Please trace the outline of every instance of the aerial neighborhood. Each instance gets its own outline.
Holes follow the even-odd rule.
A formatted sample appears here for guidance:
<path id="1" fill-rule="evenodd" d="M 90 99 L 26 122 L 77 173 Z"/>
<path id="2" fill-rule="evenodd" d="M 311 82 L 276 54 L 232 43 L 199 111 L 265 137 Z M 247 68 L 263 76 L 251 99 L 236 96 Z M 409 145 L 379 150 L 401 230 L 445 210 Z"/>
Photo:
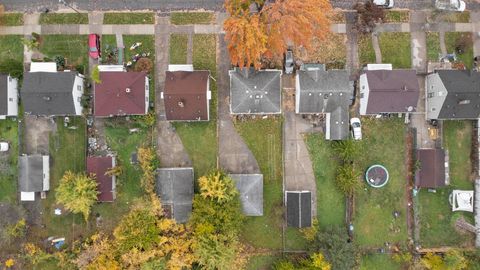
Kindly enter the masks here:
<path id="1" fill-rule="evenodd" d="M 295 270 L 393 270 L 400 269 L 455 270 L 480 269 L 480 0 L 225 0 L 183 1 L 165 0 L 109 1 L 62 0 L 5 0 L 0 3 L 0 269 L 115 269 Z"/>

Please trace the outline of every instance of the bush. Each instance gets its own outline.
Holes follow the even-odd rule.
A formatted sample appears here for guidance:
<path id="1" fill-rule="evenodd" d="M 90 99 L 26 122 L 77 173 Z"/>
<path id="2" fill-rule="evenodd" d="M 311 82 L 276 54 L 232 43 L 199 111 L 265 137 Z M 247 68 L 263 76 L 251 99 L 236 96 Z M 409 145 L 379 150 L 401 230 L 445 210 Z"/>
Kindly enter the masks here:
<path id="1" fill-rule="evenodd" d="M 471 35 L 461 35 L 456 39 L 455 44 L 455 52 L 460 55 L 464 54 L 465 52 L 466 51 L 473 46 L 473 42 L 471 37 L 469 36 Z"/>
<path id="2" fill-rule="evenodd" d="M 23 77 L 23 63 L 19 61 L 17 61 L 13 59 L 6 59 L 1 62 L 0 63 L 0 72 L 3 73 L 9 74 L 13 77 L 18 79 L 22 79 Z"/>
<path id="3" fill-rule="evenodd" d="M 153 65 L 152 61 L 148 58 L 140 58 L 136 63 L 134 70 L 138 72 L 143 71 L 149 73 L 152 69 Z"/>
<path id="4" fill-rule="evenodd" d="M 84 73 L 85 69 L 85 66 L 81 64 L 75 66 L 75 70 L 81 74 L 86 74 Z"/>
<path id="5" fill-rule="evenodd" d="M 95 66 L 92 71 L 91 74 L 91 78 L 94 82 L 99 83 L 101 83 L 100 74 L 100 72 L 98 66 Z"/>
<path id="6" fill-rule="evenodd" d="M 54 60 L 57 66 L 57 69 L 63 69 L 65 66 L 65 58 L 62 56 L 56 56 L 55 55 Z"/>
<path id="7" fill-rule="evenodd" d="M 354 7 L 357 11 L 358 17 L 357 23 L 356 23 L 355 27 L 357 31 L 364 34 L 372 32 L 375 27 L 376 23 L 382 22 L 385 18 L 385 14 L 384 10 L 380 7 L 376 5 L 371 1 L 367 1 L 366 3 L 360 3 L 362 2 L 356 3 Z"/>

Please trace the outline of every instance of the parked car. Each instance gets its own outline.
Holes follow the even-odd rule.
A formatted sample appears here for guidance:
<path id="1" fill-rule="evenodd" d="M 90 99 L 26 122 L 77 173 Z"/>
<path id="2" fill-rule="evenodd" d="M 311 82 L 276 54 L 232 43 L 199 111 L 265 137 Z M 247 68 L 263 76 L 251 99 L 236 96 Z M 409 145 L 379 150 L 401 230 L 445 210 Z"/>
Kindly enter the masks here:
<path id="1" fill-rule="evenodd" d="M 461 12 L 465 11 L 466 7 L 466 3 L 462 0 L 436 0 L 435 3 L 435 7 L 440 10 L 452 11 L 456 11 Z"/>
<path id="2" fill-rule="evenodd" d="M 359 118 L 351 118 L 350 121 L 351 126 L 352 130 L 353 138 L 355 140 L 360 140 L 362 139 L 361 122 Z"/>
<path id="3" fill-rule="evenodd" d="M 286 54 L 285 55 L 285 73 L 288 74 L 292 74 L 294 69 L 294 65 L 293 52 L 291 50 L 287 50 Z"/>
<path id="4" fill-rule="evenodd" d="M 373 0 L 373 3 L 376 5 L 380 7 L 389 9 L 394 7 L 394 0 Z"/>
<path id="5" fill-rule="evenodd" d="M 0 142 L 0 152 L 5 152 L 9 150 L 9 146 L 8 142 Z"/>
<path id="6" fill-rule="evenodd" d="M 94 59 L 97 59 L 102 56 L 101 55 L 100 43 L 100 39 L 99 35 L 95 34 L 90 34 L 89 37 L 88 46 L 89 44 L 89 56 Z"/>

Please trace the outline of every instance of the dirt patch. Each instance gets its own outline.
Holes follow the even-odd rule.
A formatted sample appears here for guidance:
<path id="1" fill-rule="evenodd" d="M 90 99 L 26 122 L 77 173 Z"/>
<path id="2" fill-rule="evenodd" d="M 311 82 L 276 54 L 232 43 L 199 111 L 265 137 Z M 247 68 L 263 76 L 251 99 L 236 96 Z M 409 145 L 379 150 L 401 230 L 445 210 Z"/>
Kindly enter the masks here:
<path id="1" fill-rule="evenodd" d="M 25 217 L 24 210 L 19 206 L 14 204 L 6 203 L 0 203 L 0 236 L 0 259 L 8 255 L 9 253 L 16 252 L 16 250 L 20 245 L 16 239 L 15 245 L 8 241 L 7 236 L 5 232 L 6 227 L 17 223 L 20 219 Z"/>
<path id="2" fill-rule="evenodd" d="M 24 125 L 25 129 L 25 135 L 23 139 L 24 145 L 23 151 L 27 154 L 49 154 L 49 138 L 57 129 L 56 124 L 53 118 L 30 116 L 26 116 Z"/>

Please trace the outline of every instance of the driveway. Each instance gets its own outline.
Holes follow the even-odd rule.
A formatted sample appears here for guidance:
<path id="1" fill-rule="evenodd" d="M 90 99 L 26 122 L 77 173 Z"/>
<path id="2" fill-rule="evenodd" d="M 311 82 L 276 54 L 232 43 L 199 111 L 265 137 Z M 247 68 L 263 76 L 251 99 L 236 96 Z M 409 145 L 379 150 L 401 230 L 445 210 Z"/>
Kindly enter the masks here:
<path id="1" fill-rule="evenodd" d="M 22 139 L 23 144 L 24 144 L 22 149 L 25 154 L 49 154 L 49 138 L 52 132 L 56 132 L 57 129 L 56 124 L 53 118 L 41 117 L 29 116 L 25 116 L 24 125 L 23 123 L 24 131 L 24 136 Z"/>

